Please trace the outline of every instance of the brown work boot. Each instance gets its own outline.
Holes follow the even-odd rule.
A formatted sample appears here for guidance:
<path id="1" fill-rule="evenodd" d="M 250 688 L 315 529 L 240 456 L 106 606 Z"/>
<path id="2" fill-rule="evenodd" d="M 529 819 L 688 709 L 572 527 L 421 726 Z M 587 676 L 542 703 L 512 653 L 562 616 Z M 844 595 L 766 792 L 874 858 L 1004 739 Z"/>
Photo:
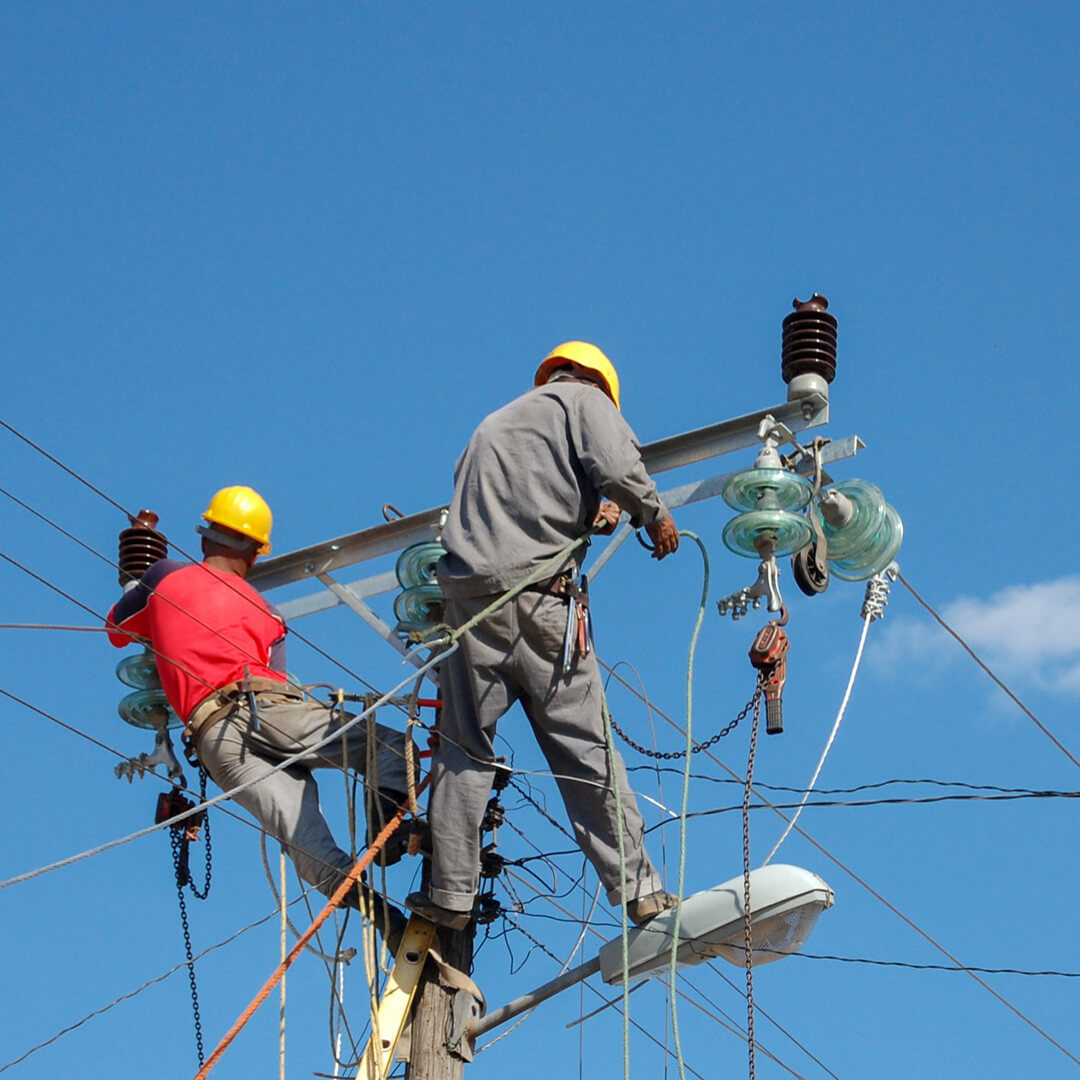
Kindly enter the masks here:
<path id="1" fill-rule="evenodd" d="M 679 902 L 677 897 L 665 891 L 662 890 L 637 898 L 627 903 L 626 908 L 628 918 L 637 926 L 642 926 L 660 913 L 673 907 Z"/>

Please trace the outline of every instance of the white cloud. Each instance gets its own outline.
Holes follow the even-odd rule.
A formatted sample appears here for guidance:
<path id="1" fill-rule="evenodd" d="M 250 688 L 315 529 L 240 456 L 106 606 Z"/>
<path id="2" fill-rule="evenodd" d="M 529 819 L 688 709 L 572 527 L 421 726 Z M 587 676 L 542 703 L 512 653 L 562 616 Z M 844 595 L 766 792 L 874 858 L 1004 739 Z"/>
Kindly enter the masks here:
<path id="1" fill-rule="evenodd" d="M 961 597 L 940 608 L 940 614 L 996 674 L 1014 687 L 1027 685 L 1062 695 L 1080 695 L 1080 576 L 1073 575 L 1042 583 L 1007 586 L 987 598 Z M 891 665 L 917 663 L 922 671 L 929 674 L 960 662 L 970 663 L 958 646 L 949 640 L 942 629 L 926 617 L 903 616 L 890 623 L 888 619 L 878 644 L 877 654 Z M 892 614 L 902 593 L 894 587 Z"/>

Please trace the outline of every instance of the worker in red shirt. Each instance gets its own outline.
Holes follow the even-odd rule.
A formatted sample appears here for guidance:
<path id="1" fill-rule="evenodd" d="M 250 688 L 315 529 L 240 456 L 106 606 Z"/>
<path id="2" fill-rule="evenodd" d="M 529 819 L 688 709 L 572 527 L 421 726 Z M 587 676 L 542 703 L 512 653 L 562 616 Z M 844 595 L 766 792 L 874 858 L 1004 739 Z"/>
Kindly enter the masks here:
<path id="1" fill-rule="evenodd" d="M 368 767 L 368 726 L 360 723 L 318 750 L 310 750 L 352 718 L 350 714 L 304 697 L 287 679 L 285 660 L 286 626 L 280 614 L 244 579 L 259 554 L 269 554 L 272 517 L 268 504 L 250 487 L 234 486 L 215 493 L 196 531 L 202 536 L 203 563 L 196 564 L 160 559 L 116 603 L 106 619 L 110 643 L 121 648 L 135 640 L 148 644 L 155 653 L 163 690 L 176 715 L 184 719 L 203 767 L 224 791 L 250 784 L 234 797 L 289 853 L 301 878 L 330 896 L 353 866 L 349 855 L 336 844 L 320 809 L 317 785 L 312 770 L 326 766 L 364 771 L 383 821 L 404 801 L 407 787 L 403 732 L 375 724 L 375 769 Z M 407 830 L 398 830 L 379 860 L 385 865 L 398 860 L 408 839 Z M 380 913 L 394 925 L 404 918 L 393 908 Z M 285 769 L 273 771 L 273 766 L 299 753 L 303 755 Z M 349 903 L 361 907 L 357 892 Z"/>

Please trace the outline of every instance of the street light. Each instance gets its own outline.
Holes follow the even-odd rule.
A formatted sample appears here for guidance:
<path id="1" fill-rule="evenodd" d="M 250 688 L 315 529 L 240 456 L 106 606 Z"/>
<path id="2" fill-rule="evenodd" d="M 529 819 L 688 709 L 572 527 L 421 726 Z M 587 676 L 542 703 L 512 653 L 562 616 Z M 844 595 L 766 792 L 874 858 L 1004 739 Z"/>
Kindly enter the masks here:
<path id="1" fill-rule="evenodd" d="M 778 864 L 750 871 L 751 928 L 755 965 L 772 962 L 804 946 L 821 912 L 834 904 L 834 893 L 820 877 L 800 867 Z M 740 966 L 745 963 L 744 928 L 744 880 L 741 876 L 685 899 L 679 914 L 677 965 L 688 966 L 719 957 Z M 669 969 L 677 912 L 671 908 L 628 934 L 629 972 L 630 977 L 659 974 Z M 600 971 L 605 983 L 615 983 L 623 979 L 622 936 L 604 944 L 599 951 Z"/>
<path id="2" fill-rule="evenodd" d="M 834 904 L 834 893 L 819 876 L 795 866 L 776 864 L 750 871 L 751 929 L 755 966 L 771 962 L 798 950 L 805 944 L 821 912 Z M 741 875 L 711 889 L 695 894 L 680 904 L 678 966 L 691 966 L 719 956 L 739 966 L 745 963 L 744 930 L 744 879 Z M 598 972 L 608 984 L 623 980 L 622 936 L 605 943 L 595 958 L 480 1018 L 478 1007 L 460 1017 L 452 1042 L 461 1044 L 463 1054 L 471 1055 L 472 1040 Z M 669 969 L 676 909 L 669 909 L 628 933 L 629 973 L 631 977 L 658 975 Z"/>

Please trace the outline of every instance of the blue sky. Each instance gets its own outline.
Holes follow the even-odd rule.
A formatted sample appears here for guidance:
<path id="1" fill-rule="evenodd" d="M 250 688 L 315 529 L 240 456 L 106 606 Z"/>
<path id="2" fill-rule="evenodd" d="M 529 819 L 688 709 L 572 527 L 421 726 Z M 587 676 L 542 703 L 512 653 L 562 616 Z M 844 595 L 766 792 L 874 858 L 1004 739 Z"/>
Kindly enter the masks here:
<path id="1" fill-rule="evenodd" d="M 248 482 L 273 504 L 277 553 L 376 524 L 385 501 L 415 512 L 448 499 L 453 461 L 481 417 L 525 388 L 546 350 L 569 337 L 597 341 L 619 366 L 626 415 L 645 442 L 781 401 L 779 327 L 793 296 L 825 292 L 840 326 L 829 436 L 861 435 L 869 449 L 832 473 L 877 482 L 906 521 L 902 571 L 1075 754 L 1080 605 L 1069 475 L 1076 393 L 1078 15 L 1073 5 L 587 5 L 542 5 L 243 4 L 6 6 L 0 16 L 0 337 L 7 373 L 1 416 L 126 507 L 153 506 L 171 540 L 192 552 L 196 517 L 217 487 Z M 808 809 L 801 822 L 820 844 L 968 965 L 1080 971 L 1067 799 Z M 885 621 L 871 627 L 863 669 L 819 786 L 832 789 L 910 778 L 1078 791 L 1078 772 L 896 585 Z M 167 841 L 156 835 L 0 893 L 7 992 L 0 1028 L 0 1066 L 183 959 Z M 1077 1065 L 964 975 L 791 958 L 757 973 L 756 1000 L 838 1077 L 1071 1075 Z M 144 827 L 160 784 L 114 780 L 111 755 L 6 700 L 9 762 L 0 802 L 6 824 L 2 880 Z M 682 722 L 686 655 L 702 577 L 692 546 L 658 566 L 630 543 L 596 582 L 597 643 L 606 661 L 632 661 L 659 707 Z M 862 587 L 836 582 L 823 598 L 802 599 L 785 575 L 792 643 L 784 736 L 762 742 L 756 778 L 799 788 L 809 779 L 838 707 L 859 636 Z M 127 754 L 150 749 L 148 738 L 116 717 L 115 653 L 99 635 L 3 630 L 0 686 Z M 73 1066 L 111 1077 L 194 1073 L 187 984 L 182 970 L 9 1070 L 30 1078 Z M 566 1031 L 598 998 L 565 993 L 469 1067 L 474 1074 L 621 1076 L 621 1026 L 613 1010 Z M 823 875 L 838 896 L 807 946 L 815 954 L 929 964 L 943 958 L 847 874 L 797 836 L 780 856 Z M 122 514 L 3 430 L 2 487 L 111 558 Z M 0 500 L 0 550 L 100 613 L 116 598 L 114 570 L 6 498 Z M 272 912 L 254 830 L 218 814 L 212 899 L 191 907 L 196 949 Z M 720 729 L 753 691 L 745 653 L 761 616 L 733 625 L 709 609 L 698 650 L 694 726 L 704 737 Z M 199 965 L 204 1028 L 212 1045 L 276 963 L 278 933 L 273 918 Z M 325 969 L 307 956 L 289 977 L 289 1076 L 331 1072 Z M 376 686 L 401 678 L 399 660 L 353 617 L 339 611 L 306 619 L 297 629 Z M 1077 980 L 987 975 L 995 989 L 1076 1056 Z M 529 942 L 514 929 L 480 951 L 475 974 L 493 1005 L 522 993 L 559 969 Z M 689 889 L 705 888 L 740 872 L 738 813 L 693 818 L 689 830 Z M 745 1069 L 745 1044 L 684 1001 L 679 1016 L 686 1062 L 706 1075 Z M 90 615 L 4 562 L 5 622 L 90 623 Z M 726 553 L 719 539 L 730 512 L 715 499 L 678 515 L 710 547 L 713 599 L 753 579 L 754 564 Z M 268 1005 L 216 1069 L 218 1077 L 268 1074 L 277 1064 L 277 1005 Z M 537 901 L 516 919 L 562 961 L 578 935 Z M 719 809 L 740 800 L 717 763 L 696 761 L 691 810 Z M 758 1038 L 801 1076 L 829 1075 L 759 1016 Z M 305 682 L 348 678 L 316 652 L 294 642 L 290 664 Z M 631 1015 L 665 1041 L 663 987 L 635 992 Z M 740 1021 L 745 1005 L 713 970 L 685 980 Z M 678 1075 L 674 1064 L 638 1033 L 632 1042 L 634 1075 Z M 544 771 L 519 716 L 500 728 L 521 769 Z M 651 738 L 647 711 L 622 690 L 611 692 L 617 718 L 641 741 Z M 525 803 L 510 818 L 547 852 L 565 844 Z M 662 487 L 752 464 L 749 452 L 661 477 Z M 640 793 L 677 805 L 677 778 L 636 771 Z M 763 859 L 782 827 L 768 811 L 753 814 L 752 851 Z M 340 782 L 326 777 L 323 804 L 340 837 L 346 833 Z M 362 1027 L 364 980 L 359 959 L 347 974 L 347 1000 Z M 745 770 L 746 731 L 722 742 L 722 761 Z M 409 892 L 411 864 L 388 875 L 392 895 Z M 565 856 L 557 891 L 569 890 L 581 862 Z M 536 775 L 533 787 L 561 814 L 551 779 Z M 669 825 L 664 857 L 671 882 L 678 850 Z M 791 1075 L 759 1053 L 758 1076 Z M 609 937 L 615 916 L 600 904 L 596 928 Z M 681 737 L 661 724 L 658 745 L 675 750 Z M 506 854 L 525 854 L 525 841 L 507 833 Z M 927 784 L 883 794 L 939 794 Z M 580 915 L 581 890 L 560 901 Z"/>

